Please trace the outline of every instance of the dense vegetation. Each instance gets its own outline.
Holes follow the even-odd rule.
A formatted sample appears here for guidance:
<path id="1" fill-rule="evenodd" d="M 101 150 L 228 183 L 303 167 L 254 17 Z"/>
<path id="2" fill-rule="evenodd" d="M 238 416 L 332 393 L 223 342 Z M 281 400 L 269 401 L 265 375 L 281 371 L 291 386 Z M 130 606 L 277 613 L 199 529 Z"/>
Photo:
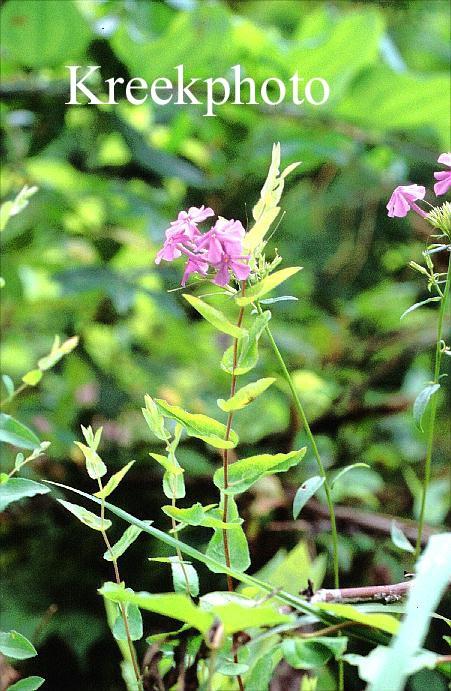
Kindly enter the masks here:
<path id="1" fill-rule="evenodd" d="M 168 226 L 182 209 L 204 204 L 248 227 L 271 161 L 272 142 L 281 142 L 282 167 L 302 161 L 286 180 L 277 227 L 264 251 L 270 260 L 279 253 L 285 267 L 304 267 L 271 295 L 297 297 L 265 306 L 272 311 L 271 329 L 289 368 L 327 472 L 360 463 L 334 484 L 341 587 L 399 583 L 414 567 L 414 556 L 398 527 L 415 546 L 421 503 L 429 417 L 419 424 L 411 413 L 414 400 L 433 377 L 438 307 L 434 301 L 400 319 L 411 304 L 431 297 L 422 274 L 408 266 L 411 261 L 424 264 L 423 250 L 433 241 L 431 226 L 416 214 L 389 220 L 385 206 L 395 186 L 415 182 L 431 190 L 438 154 L 449 149 L 448 3 L 437 0 L 359 3 L 292 0 L 209 2 L 8 0 L 2 5 L 2 198 L 12 201 L 25 185 L 38 187 L 2 232 L 2 363 L 4 411 L 51 445 L 18 471 L 21 478 L 60 482 L 90 493 L 97 490 L 86 473 L 80 426 L 104 429 L 99 453 L 112 475 L 135 458 L 112 503 L 168 532 L 173 525 L 163 512 L 162 469 L 148 453 L 164 453 L 164 440 L 151 432 L 141 413 L 145 395 L 226 422 L 215 401 L 229 398 L 230 375 L 218 366 L 231 337 L 215 331 L 180 291 L 181 265 L 154 262 Z M 55 499 L 78 500 L 59 489 L 11 504 L 2 515 L 2 630 L 14 629 L 32 640 L 40 653 L 17 666 L 24 675 L 43 675 L 49 690 L 113 691 L 124 688 L 120 669 L 121 653 L 109 630 L 98 588 L 112 578 L 111 563 L 103 560 L 101 536 L 75 520 Z M 269 391 L 238 412 L 232 425 L 240 440 L 238 458 L 308 448 L 304 460 L 285 474 L 265 476 L 237 498 L 253 561 L 250 572 L 297 597 L 312 580 L 314 589 L 334 586 L 331 532 L 324 486 L 292 522 L 295 491 L 318 471 L 308 435 L 268 339 L 260 338 L 259 361 L 250 379 L 276 378 Z M 67 106 L 68 64 L 101 65 L 101 77 L 169 77 L 177 64 L 196 77 L 224 76 L 231 65 L 240 64 L 259 84 L 270 75 L 287 80 L 298 68 L 306 78 L 322 75 L 331 85 L 331 99 L 321 107 L 222 105 L 213 119 L 196 106 L 131 106 L 121 97 L 115 106 Z M 449 422 L 446 412 L 444 379 L 437 400 L 432 472 L 425 509 L 424 547 L 431 533 L 443 531 L 449 509 Z M 220 451 L 196 437 L 183 437 L 176 456 L 184 471 L 187 496 L 179 506 L 219 501 L 212 475 L 221 464 Z M 121 558 L 121 575 L 129 588 L 157 593 L 172 589 L 170 565 L 147 559 L 174 554 L 154 537 L 142 535 Z M 312 665 L 279 665 L 270 689 L 337 689 L 336 662 L 324 667 L 324 647 Z M 408 681 L 408 691 L 448 688 L 442 669 L 420 669 Z M 197 563 L 201 593 L 226 589 L 226 578 Z M 446 656 L 445 622 L 434 619 L 424 647 Z M 175 629 L 167 619 L 144 611 L 144 637 Z M 183 531 L 182 540 L 204 553 L 209 535 L 190 526 Z M 345 666 L 345 690 L 364 688 L 355 660 Z M 19 447 L 2 443 L 2 472 L 11 472 Z M 371 643 L 350 637 L 347 652 L 367 656 Z M 216 297 L 212 303 L 236 323 L 236 304 Z M 434 254 L 435 272 L 447 272 L 447 251 Z M 115 543 L 126 526 L 114 519 L 110 537 Z M 143 639 L 136 644 L 141 660 L 148 647 Z M 30 436 L 23 449 L 24 457 L 36 446 Z M 26 387 L 13 397 L 10 384 Z M 166 661 L 175 646 L 165 642 Z M 49 356 L 56 334 L 62 339 Z M 3 662 L 4 675 L 15 673 Z"/>

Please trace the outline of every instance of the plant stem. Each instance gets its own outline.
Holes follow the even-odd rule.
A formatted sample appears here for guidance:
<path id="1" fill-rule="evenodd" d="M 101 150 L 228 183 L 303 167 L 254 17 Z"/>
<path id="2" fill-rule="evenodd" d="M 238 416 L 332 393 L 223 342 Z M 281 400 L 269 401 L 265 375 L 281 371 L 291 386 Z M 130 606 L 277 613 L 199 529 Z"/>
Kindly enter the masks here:
<path id="1" fill-rule="evenodd" d="M 324 478 L 324 485 L 330 518 L 331 530 L 333 549 L 333 562 L 334 582 L 335 588 L 339 588 L 339 573 L 337 532 L 335 514 L 331 492 L 325 469 L 323 464 L 313 435 L 301 401 L 297 392 L 290 374 L 286 366 L 283 358 L 268 325 L 265 328 L 270 343 L 278 361 L 284 377 L 288 384 L 293 398 L 296 409 L 300 417 L 313 451 L 319 470 L 320 476 Z M 257 302 L 257 311 L 262 315 L 262 309 Z"/>
<path id="2" fill-rule="evenodd" d="M 187 595 L 191 597 L 191 593 L 188 575 L 185 566 L 183 559 L 183 556 L 181 552 L 179 547 L 177 545 L 176 549 L 176 553 L 184 576 Z M 173 533 L 176 534 L 176 523 L 175 519 L 171 516 L 172 527 Z M 176 500 L 173 494 L 172 501 L 172 507 L 175 508 L 176 504 Z"/>
<path id="3" fill-rule="evenodd" d="M 136 657 L 135 651 L 131 637 L 126 614 L 125 605 L 122 603 L 118 603 L 124 625 L 131 661 L 136 679 L 138 688 L 138 691 L 142 691 L 143 688 L 141 676 Z M 101 532 L 106 546 L 111 558 L 114 570 L 116 583 L 120 586 L 121 580 L 117 560 L 114 555 L 110 542 L 105 530 L 102 528 Z M 101 499 L 101 521 L 102 527 L 105 519 L 105 501 L 103 497 Z M 103 487 L 101 479 L 97 478 L 98 480 L 99 490 L 102 491 Z"/>
<path id="4" fill-rule="evenodd" d="M 340 587 L 339 582 L 338 541 L 335 514 L 331 490 L 323 464 L 312 432 L 302 404 L 284 360 L 276 343 L 268 324 L 265 328 L 268 338 L 281 368 L 283 375 L 289 386 L 296 409 L 300 417 L 313 451 L 319 470 L 320 476 L 324 478 L 324 486 L 330 519 L 332 541 L 334 583 L 336 590 Z M 342 660 L 338 660 L 338 691 L 344 691 L 344 664 Z M 262 314 L 261 306 L 257 303 L 257 311 Z"/>
<path id="5" fill-rule="evenodd" d="M 230 390 L 230 398 L 235 394 L 237 378 L 235 372 L 237 366 L 238 352 L 238 338 L 234 338 L 233 353 L 232 376 Z M 223 529 L 222 533 L 223 537 L 224 554 L 226 566 L 230 569 L 231 564 L 227 530 Z M 223 449 L 223 456 L 224 489 L 228 488 L 228 449 Z M 224 491 L 223 496 L 223 512 L 222 519 L 225 524 L 228 520 L 228 496 Z M 233 411 L 229 411 L 226 426 L 225 440 L 228 441 L 230 434 L 233 418 Z M 241 307 L 239 313 L 237 321 L 237 327 L 240 328 L 244 317 L 244 307 Z M 227 586 L 229 592 L 233 592 L 234 589 L 232 577 L 227 573 Z M 244 691 L 244 685 L 240 675 L 236 676 L 240 691 Z M 246 284 L 244 280 L 241 285 L 241 293 L 244 297 Z M 234 652 L 234 663 L 238 664 L 238 656 L 236 650 Z M 235 643 L 235 634 L 232 639 Z"/>
<path id="6" fill-rule="evenodd" d="M 424 530 L 426 499 L 430 481 L 431 473 L 432 455 L 434 436 L 437 405 L 437 394 L 434 394 L 431 401 L 429 423 L 427 439 L 426 453 L 421 503 L 418 525 L 418 532 L 414 556 L 415 560 L 419 557 L 421 550 L 423 528 Z M 434 377 L 433 384 L 439 383 L 439 379 L 442 353 L 442 335 L 444 318 L 447 300 L 449 295 L 451 279 L 451 254 L 448 263 L 448 267 L 445 286 L 440 304 L 437 326 L 437 336 L 435 354 Z"/>
<path id="7" fill-rule="evenodd" d="M 237 365 L 238 349 L 238 338 L 234 338 L 233 355 L 232 376 L 230 390 L 230 398 L 235 394 L 237 377 L 235 371 Z M 226 565 L 229 569 L 231 566 L 227 530 L 223 529 L 222 533 L 223 537 L 224 552 Z M 224 490 L 228 488 L 228 449 L 223 449 Z M 223 493 L 223 514 L 222 519 L 224 523 L 227 523 L 228 517 L 228 495 Z M 233 411 L 229 411 L 226 426 L 225 441 L 229 440 L 233 417 Z M 239 313 L 237 321 L 237 328 L 241 327 L 244 315 L 244 307 L 241 307 Z M 227 579 L 228 591 L 233 593 L 233 583 L 232 579 L 228 574 Z M 245 281 L 242 284 L 242 295 L 245 295 Z"/>

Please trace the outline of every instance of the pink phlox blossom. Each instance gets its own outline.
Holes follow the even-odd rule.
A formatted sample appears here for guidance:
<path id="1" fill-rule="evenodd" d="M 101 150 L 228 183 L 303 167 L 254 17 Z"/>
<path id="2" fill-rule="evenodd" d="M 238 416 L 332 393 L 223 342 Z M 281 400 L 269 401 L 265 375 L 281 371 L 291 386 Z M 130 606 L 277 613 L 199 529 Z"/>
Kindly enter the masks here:
<path id="1" fill-rule="evenodd" d="M 181 284 L 185 286 L 191 274 L 196 273 L 205 277 L 210 267 L 216 272 L 213 283 L 225 287 L 229 282 L 232 274 L 239 280 L 247 280 L 251 269 L 247 263 L 249 256 L 243 255 L 243 242 L 245 231 L 240 221 L 219 217 L 215 224 L 207 232 L 203 233 L 198 229 L 197 224 L 215 214 L 210 207 L 200 207 L 192 207 L 187 211 L 179 212 L 177 220 L 172 222 L 165 232 L 165 241 L 161 250 L 157 253 L 155 261 L 158 265 L 162 260 L 171 261 L 184 255 L 188 258 Z"/>
<path id="2" fill-rule="evenodd" d="M 245 231 L 240 221 L 228 220 L 220 217 L 214 226 L 197 241 L 196 244 L 198 249 L 207 248 L 208 250 L 207 258 L 210 263 L 214 265 L 221 263 L 224 252 L 232 257 L 239 257 L 242 253 L 242 242 L 244 237 Z"/>
<path id="3" fill-rule="evenodd" d="M 242 281 L 248 278 L 250 271 L 250 265 L 241 263 L 239 260 L 248 260 L 249 256 L 241 256 L 233 257 L 224 252 L 220 263 L 214 267 L 218 270 L 212 282 L 224 288 L 229 283 L 230 277 L 229 271 L 232 271 L 238 280 Z"/>
<path id="4" fill-rule="evenodd" d="M 407 186 L 399 186 L 395 188 L 386 206 L 389 217 L 405 217 L 410 209 L 414 210 L 422 216 L 427 216 L 415 203 L 416 200 L 425 198 L 425 187 L 414 184 Z"/>
<path id="5" fill-rule="evenodd" d="M 445 194 L 451 186 L 451 170 L 446 171 L 434 172 L 434 177 L 438 182 L 434 184 L 434 191 L 437 196 Z M 442 153 L 438 159 L 438 163 L 445 165 L 451 168 L 451 153 Z"/>
<path id="6" fill-rule="evenodd" d="M 203 260 L 201 256 L 197 257 L 193 255 L 188 258 L 188 259 L 183 276 L 181 283 L 182 286 L 185 287 L 187 281 L 192 273 L 197 273 L 203 276 L 206 276 L 209 266 L 207 262 Z"/>
<path id="7" fill-rule="evenodd" d="M 205 220 L 209 217 L 214 216 L 214 211 L 209 207 L 202 206 L 200 207 L 191 207 L 186 211 L 180 211 L 177 220 L 172 222 L 171 223 L 172 228 L 183 231 L 188 239 L 193 240 L 201 234 L 198 229 L 197 224 Z"/>

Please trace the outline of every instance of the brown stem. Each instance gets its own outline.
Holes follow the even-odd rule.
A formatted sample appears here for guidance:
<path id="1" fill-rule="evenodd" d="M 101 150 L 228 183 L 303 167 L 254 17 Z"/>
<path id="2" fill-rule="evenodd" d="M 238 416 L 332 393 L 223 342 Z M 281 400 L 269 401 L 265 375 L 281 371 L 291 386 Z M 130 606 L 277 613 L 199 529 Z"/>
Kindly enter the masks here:
<path id="1" fill-rule="evenodd" d="M 233 355 L 232 376 L 230 390 L 230 398 L 235 394 L 237 379 L 235 372 L 237 366 L 238 354 L 238 338 L 234 338 Z M 229 550 L 227 529 L 222 530 L 225 561 L 228 568 L 231 568 L 230 552 Z M 224 490 L 228 488 L 228 449 L 223 449 L 223 458 Z M 228 496 L 225 492 L 223 495 L 223 512 L 222 519 L 225 524 L 228 520 Z M 226 426 L 225 441 L 229 440 L 233 417 L 233 411 L 229 411 Z M 237 321 L 237 327 L 240 328 L 244 317 L 244 307 L 241 307 L 239 313 Z M 232 577 L 227 574 L 227 586 L 229 592 L 233 592 L 234 589 Z M 240 691 L 244 691 L 244 685 L 241 676 L 237 675 L 237 680 Z M 238 664 L 238 656 L 235 647 L 235 643 L 236 639 L 234 634 L 233 640 L 234 644 L 234 662 Z M 241 285 L 241 294 L 245 296 L 245 280 Z"/>
<path id="2" fill-rule="evenodd" d="M 351 588 L 331 589 L 319 589 L 310 599 L 310 603 L 338 602 L 342 603 L 365 602 L 397 602 L 406 596 L 413 582 L 413 578 L 397 584 L 369 586 Z"/>
<path id="3" fill-rule="evenodd" d="M 124 625 L 128 645 L 132 664 L 138 687 L 141 691 L 142 685 L 141 676 L 128 624 L 125 607 L 124 603 L 118 603 Z M 111 544 L 105 530 L 102 528 L 101 533 L 113 564 L 115 578 L 117 585 L 121 585 L 121 580 L 117 562 L 114 556 Z M 104 501 L 102 498 L 101 507 L 101 522 L 103 527 L 105 517 L 105 510 Z M 99 490 L 102 491 L 103 487 L 100 477 L 98 480 Z"/>

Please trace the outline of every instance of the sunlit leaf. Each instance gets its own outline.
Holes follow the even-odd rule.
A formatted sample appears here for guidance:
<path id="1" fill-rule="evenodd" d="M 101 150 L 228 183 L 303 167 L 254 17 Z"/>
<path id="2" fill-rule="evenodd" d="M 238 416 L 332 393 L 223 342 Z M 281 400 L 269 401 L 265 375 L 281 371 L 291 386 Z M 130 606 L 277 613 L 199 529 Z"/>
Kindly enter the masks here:
<path id="1" fill-rule="evenodd" d="M 136 461 L 131 461 L 125 466 L 111 477 L 101 491 L 95 493 L 95 496 L 98 496 L 100 498 L 105 498 L 111 494 L 118 486 L 124 477 Z"/>
<path id="2" fill-rule="evenodd" d="M 441 297 L 437 296 L 438 297 L 432 297 L 420 302 L 416 303 L 403 312 L 400 318 L 401 319 L 402 319 L 408 314 L 412 312 L 418 308 L 426 304 L 433 302 L 437 302 L 441 300 Z"/>
<path id="3" fill-rule="evenodd" d="M 239 460 L 230 465 L 228 469 L 228 487 L 224 488 L 224 472 L 222 467 L 215 472 L 213 480 L 215 485 L 221 490 L 230 495 L 241 493 L 245 491 L 259 479 L 264 476 L 280 472 L 285 472 L 297 464 L 304 458 L 306 451 L 306 446 L 301 449 L 284 454 L 280 453 L 275 455 L 265 454 Z"/>
<path id="4" fill-rule="evenodd" d="M 271 317 L 271 312 L 268 310 L 255 318 L 248 332 L 243 335 L 238 341 L 237 354 L 237 367 L 233 370 L 234 354 L 234 348 L 232 346 L 226 350 L 221 361 L 221 368 L 230 374 L 241 375 L 246 373 L 255 367 L 258 361 L 258 342 Z"/>
<path id="5" fill-rule="evenodd" d="M 45 679 L 39 676 L 31 676 L 22 679 L 8 687 L 8 691 L 36 691 L 42 686 L 45 681 Z"/>
<path id="6" fill-rule="evenodd" d="M 43 374 L 40 369 L 35 369 L 28 372 L 22 377 L 22 381 L 26 384 L 30 386 L 35 386 L 39 383 L 42 378 Z"/>
<path id="7" fill-rule="evenodd" d="M 134 543 L 141 533 L 142 529 L 136 526 L 132 525 L 126 529 L 121 537 L 112 547 L 111 552 L 108 550 L 104 553 L 103 558 L 108 561 L 116 560 Z M 154 521 L 145 521 L 145 525 L 151 525 Z"/>
<path id="8" fill-rule="evenodd" d="M 239 338 L 243 334 L 243 329 L 233 324 L 225 317 L 223 313 L 197 297 L 189 294 L 184 294 L 183 296 L 188 303 L 195 309 L 210 323 L 217 329 L 235 338 Z"/>
<path id="9" fill-rule="evenodd" d="M 57 499 L 58 502 L 79 519 L 82 523 L 95 530 L 102 531 L 109 529 L 112 524 L 110 520 L 106 519 L 101 520 L 101 517 L 80 506 L 61 499 Z"/>
<path id="10" fill-rule="evenodd" d="M 155 403 L 160 411 L 164 416 L 177 421 L 183 426 L 189 436 L 196 437 L 217 448 L 234 448 L 238 442 L 238 437 L 234 431 L 230 429 L 229 440 L 225 440 L 226 434 L 226 427 L 221 423 L 202 414 L 195 414 L 189 413 L 177 406 L 172 405 L 161 399 L 155 399 Z"/>
<path id="11" fill-rule="evenodd" d="M 303 267 L 287 267 L 289 268 L 282 269 L 271 274 L 255 285 L 246 291 L 246 295 L 243 297 L 237 297 L 235 298 L 238 305 L 245 306 L 257 300 L 273 290 L 279 285 L 301 270 Z"/>
<path id="12" fill-rule="evenodd" d="M 145 403 L 146 407 L 142 409 L 144 417 L 150 429 L 157 438 L 163 441 L 167 441 L 169 437 L 164 425 L 164 417 L 159 411 L 154 401 L 147 393 L 145 396 Z"/>
<path id="13" fill-rule="evenodd" d="M 90 478 L 94 479 L 98 479 L 104 476 L 107 472 L 107 468 L 103 461 L 94 449 L 89 447 L 84 444 L 80 442 L 76 441 L 75 444 L 79 447 L 83 454 L 86 462 L 86 469 Z"/>
<path id="14" fill-rule="evenodd" d="M 217 401 L 218 406 L 225 412 L 240 410 L 251 403 L 277 380 L 273 378 L 264 378 L 246 385 L 237 391 L 229 400 L 219 399 Z"/>

